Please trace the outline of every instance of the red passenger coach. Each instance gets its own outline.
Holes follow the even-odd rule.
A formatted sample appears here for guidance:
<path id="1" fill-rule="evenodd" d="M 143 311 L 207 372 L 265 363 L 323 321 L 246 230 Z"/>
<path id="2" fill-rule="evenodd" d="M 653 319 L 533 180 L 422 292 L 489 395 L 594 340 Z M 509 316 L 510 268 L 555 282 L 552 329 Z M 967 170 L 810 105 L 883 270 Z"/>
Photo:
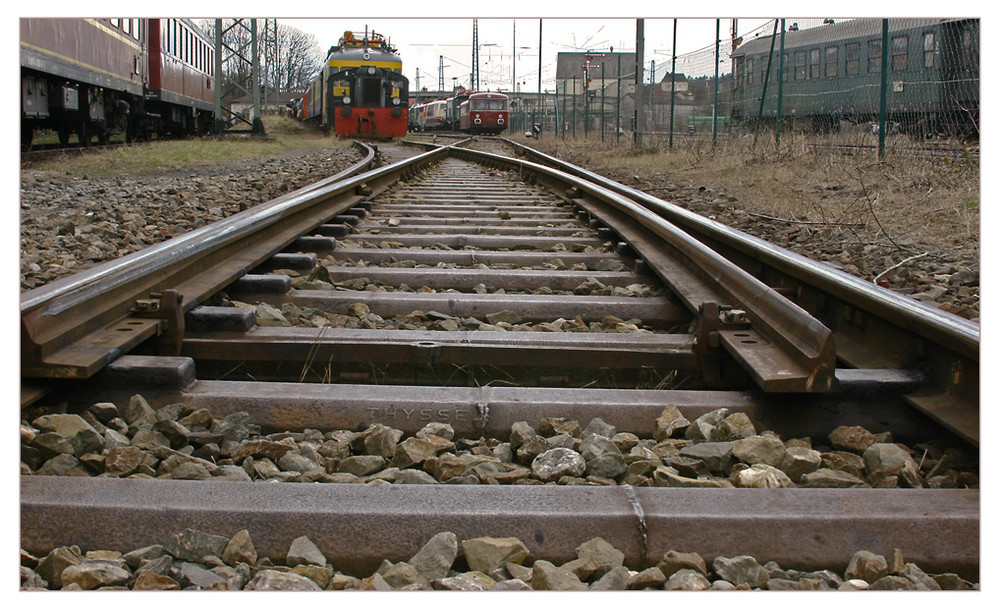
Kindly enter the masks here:
<path id="1" fill-rule="evenodd" d="M 22 148 L 30 148 L 35 130 L 52 129 L 62 144 L 66 144 L 73 133 L 84 146 L 94 138 L 105 144 L 112 135 L 125 134 L 127 141 L 147 140 L 153 136 L 190 135 L 207 132 L 213 123 L 215 89 L 214 76 L 214 45 L 194 22 L 186 19 L 68 18 L 20 19 L 21 111 Z"/>
<path id="2" fill-rule="evenodd" d="M 509 99 L 507 95 L 500 93 L 490 93 L 473 93 L 461 104 L 459 112 L 459 130 L 467 133 L 495 135 L 506 129 L 509 123 Z"/>
<path id="3" fill-rule="evenodd" d="M 214 43 L 194 23 L 184 19 L 149 19 L 149 87 L 147 99 L 147 110 L 160 113 L 165 129 L 176 135 L 205 132 L 210 128 L 215 101 L 214 78 Z"/>
<path id="4" fill-rule="evenodd" d="M 22 146 L 30 145 L 34 130 L 44 128 L 54 130 L 63 144 L 67 143 L 71 134 L 76 133 L 82 142 L 88 142 L 94 137 L 105 143 L 109 135 L 126 131 L 130 100 L 142 99 L 147 76 L 140 20 L 126 20 L 122 27 L 114 27 L 108 20 L 41 18 L 20 20 L 22 128 Z"/>

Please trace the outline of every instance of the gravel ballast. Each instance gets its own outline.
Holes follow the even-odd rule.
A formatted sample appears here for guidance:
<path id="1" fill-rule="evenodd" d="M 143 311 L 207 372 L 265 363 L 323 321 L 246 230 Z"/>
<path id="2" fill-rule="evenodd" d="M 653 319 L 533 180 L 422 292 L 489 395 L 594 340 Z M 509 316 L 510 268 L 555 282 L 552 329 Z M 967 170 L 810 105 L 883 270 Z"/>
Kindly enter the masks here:
<path id="1" fill-rule="evenodd" d="M 311 429 L 264 434 L 245 411 L 214 419 L 209 411 L 178 403 L 154 410 L 141 395 L 134 395 L 126 406 L 98 402 L 80 414 L 51 412 L 21 422 L 21 475 L 61 475 L 233 481 L 306 482 L 369 484 L 532 484 L 747 488 L 979 488 L 977 457 L 948 441 L 928 441 L 909 446 L 895 443 L 890 432 L 874 434 L 861 427 L 838 427 L 826 438 L 783 438 L 771 431 L 758 432 L 745 414 L 720 408 L 689 422 L 673 405 L 664 409 L 651 430 L 619 430 L 597 417 L 587 422 L 555 417 L 543 419 L 536 428 L 523 421 L 513 424 L 506 438 L 460 438 L 447 423 L 430 423 L 412 436 L 377 422 L 363 431 Z"/>
<path id="2" fill-rule="evenodd" d="M 277 157 L 144 175 L 126 175 L 106 178 L 72 177 L 53 171 L 25 170 L 21 172 L 20 205 L 20 244 L 21 291 L 31 289 L 105 261 L 116 259 L 178 235 L 191 231 L 340 172 L 361 160 L 361 154 L 353 147 L 317 151 L 291 152 Z"/>
<path id="3" fill-rule="evenodd" d="M 888 558 L 862 549 L 852 555 L 846 569 L 840 572 L 827 569 L 809 572 L 783 568 L 773 560 L 762 564 L 749 555 L 718 556 L 708 563 L 700 554 L 669 550 L 654 566 L 638 572 L 624 565 L 624 554 L 598 536 L 576 547 L 577 558 L 560 565 L 534 558 L 523 542 L 516 538 L 483 537 L 461 540 L 447 530 L 434 535 L 410 560 L 394 563 L 385 559 L 374 573 L 361 578 L 339 572 L 306 534 L 292 541 L 282 561 L 258 555 L 248 530 L 240 530 L 230 538 L 189 528 L 157 544 L 124 552 L 68 546 L 57 547 L 42 557 L 20 550 L 20 590 L 264 590 L 305 591 L 335 590 L 380 591 L 405 590 L 505 591 L 550 590 L 559 591 L 698 590 L 979 590 L 979 584 L 967 581 L 953 573 L 928 574 L 896 549 Z"/>

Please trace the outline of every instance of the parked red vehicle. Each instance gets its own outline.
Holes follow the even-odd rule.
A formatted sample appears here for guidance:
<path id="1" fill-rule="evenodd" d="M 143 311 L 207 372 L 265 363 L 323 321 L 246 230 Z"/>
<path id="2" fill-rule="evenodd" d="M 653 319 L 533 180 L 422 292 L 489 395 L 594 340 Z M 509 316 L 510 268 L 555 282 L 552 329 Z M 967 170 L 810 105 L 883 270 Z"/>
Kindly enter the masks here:
<path id="1" fill-rule="evenodd" d="M 502 93 L 479 92 L 470 94 L 467 100 L 461 103 L 459 114 L 459 130 L 467 133 L 495 135 L 506 129 L 509 123 L 509 97 Z"/>
<path id="2" fill-rule="evenodd" d="M 20 19 L 21 109 L 22 148 L 30 147 L 35 129 L 55 130 L 61 143 L 66 144 L 73 133 L 85 145 L 95 138 L 103 144 L 112 135 L 125 133 L 128 140 L 146 140 L 155 135 L 187 135 L 207 132 L 213 126 L 215 88 L 214 65 L 214 44 L 194 22 L 185 19 L 55 18 Z"/>

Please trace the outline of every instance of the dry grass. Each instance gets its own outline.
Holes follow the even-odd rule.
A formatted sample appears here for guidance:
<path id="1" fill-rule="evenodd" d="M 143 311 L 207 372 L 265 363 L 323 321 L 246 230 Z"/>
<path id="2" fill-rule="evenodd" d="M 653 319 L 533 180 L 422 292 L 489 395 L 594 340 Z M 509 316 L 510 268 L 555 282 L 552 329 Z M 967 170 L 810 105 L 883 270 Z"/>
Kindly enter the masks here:
<path id="1" fill-rule="evenodd" d="M 245 160 L 278 155 L 294 150 L 313 150 L 348 147 L 351 142 L 308 128 L 285 116 L 266 116 L 264 121 L 267 137 L 240 135 L 159 141 L 131 145 L 62 158 L 33 165 L 33 169 L 56 171 L 73 176 L 103 177 L 142 174 L 168 169 L 175 169 Z"/>
<path id="2" fill-rule="evenodd" d="M 642 189 L 657 188 L 659 196 L 706 188 L 752 214 L 795 222 L 843 227 L 865 234 L 864 239 L 887 240 L 903 251 L 927 249 L 963 249 L 974 259 L 980 255 L 980 175 L 978 159 L 933 157 L 914 152 L 915 143 L 903 136 L 889 138 L 886 159 L 879 163 L 872 152 L 846 154 L 831 147 L 874 143 L 873 137 L 862 134 L 827 136 L 789 135 L 777 149 L 772 136 L 745 135 L 722 138 L 714 148 L 710 139 L 677 138 L 671 151 L 660 140 L 635 147 L 627 136 L 616 144 L 611 137 L 569 140 L 552 137 L 530 143 L 541 150 L 620 180 L 630 180 Z"/>

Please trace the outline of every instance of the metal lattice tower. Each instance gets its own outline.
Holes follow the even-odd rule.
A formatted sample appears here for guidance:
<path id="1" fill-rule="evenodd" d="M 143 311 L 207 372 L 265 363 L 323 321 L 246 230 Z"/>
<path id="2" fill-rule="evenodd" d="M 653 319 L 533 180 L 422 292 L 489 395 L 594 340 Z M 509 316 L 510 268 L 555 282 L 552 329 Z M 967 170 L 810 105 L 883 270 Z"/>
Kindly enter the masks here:
<path id="1" fill-rule="evenodd" d="M 243 133 L 264 134 L 261 110 L 260 65 L 257 19 L 234 19 L 225 27 L 222 19 L 215 19 L 215 57 L 216 63 L 215 130 L 216 134 L 233 133 Z M 252 104 L 238 113 L 232 111 L 231 104 L 240 100 L 251 100 Z M 233 130 L 228 128 L 241 121 L 249 126 L 249 130 Z"/>
<path id="2" fill-rule="evenodd" d="M 264 62 L 261 73 L 262 79 L 262 103 L 264 108 L 278 106 L 280 102 L 280 79 L 278 74 L 279 60 L 279 47 L 277 19 L 263 19 L 263 35 L 261 39 L 261 52 Z"/>
<path id="3" fill-rule="evenodd" d="M 470 79 L 470 86 L 473 90 L 478 91 L 480 87 L 479 56 L 478 31 L 478 20 L 473 18 L 472 60 L 471 64 L 472 68 L 472 73 Z"/>

